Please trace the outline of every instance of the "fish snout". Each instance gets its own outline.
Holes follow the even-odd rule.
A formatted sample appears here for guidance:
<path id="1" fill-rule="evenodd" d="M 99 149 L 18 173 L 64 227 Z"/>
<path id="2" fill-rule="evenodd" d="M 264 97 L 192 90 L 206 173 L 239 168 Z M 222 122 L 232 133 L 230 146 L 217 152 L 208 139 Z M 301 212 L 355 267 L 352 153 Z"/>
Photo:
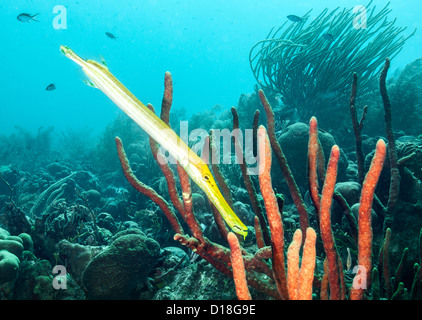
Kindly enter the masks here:
<path id="1" fill-rule="evenodd" d="M 73 53 L 73 49 L 72 51 L 69 47 L 62 45 L 60 45 L 60 48 L 61 52 L 67 56 Z"/>

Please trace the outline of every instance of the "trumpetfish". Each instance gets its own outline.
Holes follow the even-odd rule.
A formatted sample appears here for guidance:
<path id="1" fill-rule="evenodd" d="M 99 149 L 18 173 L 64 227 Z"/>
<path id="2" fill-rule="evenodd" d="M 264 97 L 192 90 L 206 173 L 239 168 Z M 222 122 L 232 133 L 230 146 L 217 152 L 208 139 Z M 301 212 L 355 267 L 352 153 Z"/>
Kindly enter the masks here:
<path id="1" fill-rule="evenodd" d="M 186 144 L 174 131 L 139 100 L 110 72 L 106 66 L 92 60 L 86 60 L 82 58 L 75 53 L 68 46 L 60 46 L 61 52 L 67 57 L 79 65 L 92 83 L 111 99 L 117 106 L 131 118 L 153 138 L 158 143 L 168 151 L 179 163 L 191 178 L 204 192 L 213 205 L 217 208 L 223 218 L 233 231 L 246 237 L 247 233 L 247 228 L 228 204 L 222 195 L 206 163 L 193 151 Z"/>

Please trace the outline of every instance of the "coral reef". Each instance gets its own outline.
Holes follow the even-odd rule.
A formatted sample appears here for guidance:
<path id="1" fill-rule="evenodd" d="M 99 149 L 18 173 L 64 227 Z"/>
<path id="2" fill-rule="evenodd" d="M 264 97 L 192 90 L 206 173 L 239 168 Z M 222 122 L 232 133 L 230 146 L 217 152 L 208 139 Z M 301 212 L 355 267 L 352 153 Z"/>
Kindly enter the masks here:
<path id="1" fill-rule="evenodd" d="M 324 272 L 324 278 L 321 283 L 321 299 L 344 299 L 348 296 L 352 299 L 362 299 L 367 292 L 365 287 L 359 287 L 358 283 L 370 283 L 372 266 L 373 241 L 372 228 L 372 204 L 377 183 L 382 170 L 386 153 L 386 143 L 381 139 L 377 142 L 376 151 L 369 170 L 364 177 L 357 220 L 350 207 L 340 193 L 335 191 L 340 153 L 339 146 L 332 146 L 326 172 L 324 168 L 325 161 L 318 137 L 314 116 L 311 120 L 309 135 L 314 139 L 314 143 L 309 142 L 309 164 L 313 163 L 308 170 L 315 172 L 314 178 L 309 174 L 310 190 L 316 190 L 312 197 L 317 216 L 316 223 L 320 230 L 327 261 L 327 266 Z M 284 259 L 284 232 L 280 214 L 284 205 L 278 206 L 279 201 L 273 191 L 271 181 L 271 148 L 276 155 L 294 203 L 299 213 L 300 228 L 308 233 L 309 221 L 309 211 L 305 205 L 281 147 L 275 136 L 274 113 L 262 90 L 258 90 L 259 95 L 267 115 L 268 135 L 264 144 L 263 133 L 258 133 L 260 159 L 265 159 L 265 168 L 260 171 L 259 180 L 268 220 L 271 237 L 271 247 L 264 244 L 263 232 L 267 227 L 256 220 L 255 231 L 260 250 L 252 254 L 241 248 L 235 236 L 227 231 L 218 215 L 214 215 L 222 237 L 227 238 L 231 248 L 230 259 L 228 250 L 203 236 L 196 220 L 183 215 L 183 208 L 178 209 L 194 236 L 186 236 L 178 220 L 166 202 L 161 204 L 168 212 L 167 217 L 170 221 L 176 234 L 174 239 L 187 246 L 213 265 L 216 269 L 225 274 L 231 275 L 230 268 L 242 269 L 233 272 L 239 299 L 250 299 L 246 283 L 258 290 L 275 298 L 290 299 L 297 298 L 295 289 L 289 293 L 288 289 Z M 362 270 L 357 272 L 351 284 L 346 284 L 343 267 L 331 224 L 331 209 L 333 198 L 340 204 L 352 234 L 351 244 L 357 248 L 359 265 Z M 378 204 L 382 207 L 385 235 L 383 260 L 384 276 L 388 282 L 392 280 L 387 277 L 389 265 L 385 263 L 391 236 L 390 220 L 395 210 L 398 185 L 396 175 L 392 175 L 387 205 Z M 389 60 L 387 59 L 381 76 L 380 85 L 385 107 L 387 140 L 390 147 L 395 147 L 390 115 L 391 109 L 385 87 L 385 74 L 389 67 Z M 152 194 L 144 184 L 134 178 L 121 145 L 121 141 L 117 139 L 117 146 L 125 175 L 136 189 L 157 201 L 158 195 Z M 225 181 L 217 167 L 213 164 L 213 170 L 222 189 L 226 190 Z M 356 76 L 353 83 L 350 104 L 353 110 L 356 93 Z M 172 200 L 175 206 L 179 205 L 176 188 L 168 189 L 173 195 Z M 321 196 L 318 195 L 318 180 L 316 171 L 324 185 Z M 272 257 L 272 273 L 261 259 L 267 259 Z M 391 161 L 398 162 L 390 152 L 390 172 L 397 172 Z M 356 145 L 359 149 L 360 130 L 355 130 Z M 401 295 L 405 286 L 401 282 L 395 296 Z M 308 288 L 303 292 L 312 292 L 312 281 L 308 280 Z M 420 285 L 416 275 L 411 290 Z M 234 127 L 238 126 L 236 112 L 232 109 L 234 117 Z M 173 173 L 167 172 L 166 178 L 174 181 Z M 264 273 L 268 278 L 257 277 L 257 273 Z M 224 193 L 227 199 L 231 199 L 230 191 Z M 361 171 L 362 162 L 357 164 Z M 306 294 L 307 299 L 311 298 L 311 294 Z M 295 270 L 295 262 L 290 266 Z M 212 137 L 209 141 L 212 150 Z M 362 128 L 363 117 L 359 126 Z M 356 121 L 354 117 L 352 112 L 352 121 Z M 252 204 L 255 198 L 251 197 Z"/>
<path id="2" fill-rule="evenodd" d="M 0 299 L 243 299 L 422 299 L 422 235 L 421 231 L 422 195 L 422 143 L 407 116 L 414 117 L 420 108 L 411 91 L 418 92 L 419 61 L 413 63 L 399 76 L 387 82 L 388 59 L 380 82 L 384 98 L 379 105 L 359 109 L 361 76 L 358 72 L 351 78 L 349 108 L 350 112 L 348 137 L 338 137 L 337 131 L 324 132 L 314 116 L 308 123 L 292 121 L 281 126 L 274 95 L 260 90 L 242 96 L 237 107 L 230 110 L 213 109 L 207 122 L 201 122 L 204 129 L 229 127 L 254 129 L 254 149 L 231 153 L 231 157 L 240 159 L 259 154 L 265 165 L 260 176 L 248 175 L 248 165 L 210 164 L 217 183 L 235 212 L 248 227 L 248 236 L 244 240 L 229 232 L 220 215 L 196 185 L 189 187 L 175 164 L 163 168 L 155 161 L 159 156 L 154 141 L 140 142 L 138 129 L 120 118 L 105 131 L 93 158 L 104 158 L 103 166 L 92 166 L 91 150 L 81 147 L 87 154 L 72 162 L 55 160 L 55 149 L 49 148 L 46 155 L 39 155 L 36 166 L 23 166 L 25 154 L 13 161 L 13 157 L 5 156 L 0 169 Z M 390 115 L 378 127 L 388 123 L 386 133 L 369 136 L 374 108 Z M 171 87 L 170 75 L 166 74 L 163 118 L 170 123 Z M 200 151 L 201 157 L 211 156 L 216 147 L 215 136 L 211 130 Z M 414 101 L 398 123 L 399 131 L 392 131 L 397 107 L 405 101 Z M 40 142 L 48 143 L 48 131 L 40 130 Z M 67 286 L 66 290 L 56 289 L 52 285 L 56 280 Z M 58 266 L 65 267 L 66 275 L 51 271 Z M 192 118 L 198 123 L 208 113 L 201 113 Z M 118 154 L 113 142 L 116 132 L 123 138 L 117 140 Z M 367 279 L 368 286 L 364 291 L 358 284 Z M 365 266 L 365 272 L 354 271 L 354 266 Z M 409 91 L 407 96 L 402 93 L 406 85 Z M 239 143 L 234 135 L 233 147 Z M 123 163 L 123 174 L 118 162 Z"/>

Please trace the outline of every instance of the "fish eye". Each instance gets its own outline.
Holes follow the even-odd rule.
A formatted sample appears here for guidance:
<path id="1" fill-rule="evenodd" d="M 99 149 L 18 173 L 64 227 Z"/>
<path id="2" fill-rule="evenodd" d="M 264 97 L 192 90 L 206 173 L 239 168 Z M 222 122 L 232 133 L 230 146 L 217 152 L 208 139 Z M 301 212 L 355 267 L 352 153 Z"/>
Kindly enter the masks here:
<path id="1" fill-rule="evenodd" d="M 203 180 L 213 187 L 214 187 L 214 184 L 209 174 L 203 174 L 202 179 L 203 177 Z"/>

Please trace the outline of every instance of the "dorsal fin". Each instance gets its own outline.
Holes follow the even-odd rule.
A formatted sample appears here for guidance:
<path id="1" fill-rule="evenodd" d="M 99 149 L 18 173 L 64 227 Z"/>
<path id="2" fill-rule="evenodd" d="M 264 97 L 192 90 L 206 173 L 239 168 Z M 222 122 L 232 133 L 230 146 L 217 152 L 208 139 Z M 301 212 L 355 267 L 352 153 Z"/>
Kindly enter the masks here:
<path id="1" fill-rule="evenodd" d="M 103 56 L 101 54 L 100 57 L 100 63 L 106 67 L 107 67 L 107 63 Z"/>
<path id="2" fill-rule="evenodd" d="M 107 66 L 103 64 L 97 62 L 93 60 L 86 60 L 86 62 L 92 65 L 94 65 L 102 70 L 109 72 L 109 70 Z"/>

